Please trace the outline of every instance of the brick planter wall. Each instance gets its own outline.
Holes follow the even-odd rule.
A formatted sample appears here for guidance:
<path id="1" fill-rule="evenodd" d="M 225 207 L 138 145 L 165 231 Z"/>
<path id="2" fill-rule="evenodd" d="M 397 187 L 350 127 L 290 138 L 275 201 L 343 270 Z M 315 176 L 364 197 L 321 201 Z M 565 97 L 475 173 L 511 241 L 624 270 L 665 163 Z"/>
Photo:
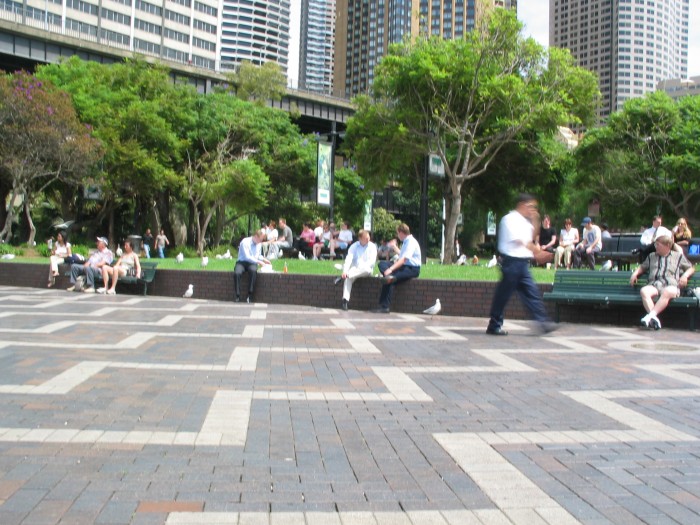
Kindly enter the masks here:
<path id="1" fill-rule="evenodd" d="M 392 304 L 392 313 L 420 313 L 439 298 L 442 304 L 442 315 L 487 318 L 496 282 L 426 280 L 421 278 L 396 286 Z M 256 302 L 275 304 L 294 304 L 328 308 L 340 308 L 342 296 L 342 284 L 334 286 L 334 277 L 291 274 L 258 274 L 254 298 Z M 234 272 L 170 270 L 157 270 L 155 281 L 149 286 L 148 295 L 181 297 L 189 284 L 194 284 L 194 298 L 233 302 L 234 294 Z M 566 322 L 628 326 L 635 326 L 643 313 L 641 307 L 615 307 L 607 309 L 588 306 L 561 306 L 559 319 Z M 41 288 L 46 288 L 49 264 L 0 263 L 0 285 Z M 350 309 L 365 310 L 376 308 L 381 286 L 378 279 L 368 278 L 355 281 L 350 305 Z M 688 328 L 688 319 L 686 311 L 668 310 L 660 317 L 664 327 Z M 528 315 L 518 297 L 514 295 L 506 311 L 506 320 L 527 319 Z M 63 266 L 61 276 L 56 278 L 55 287 L 60 290 L 70 285 Z M 118 285 L 118 294 L 139 294 L 141 287 Z M 247 275 L 242 280 L 242 299 L 247 295 Z M 551 284 L 540 284 L 541 292 L 551 290 Z M 554 318 L 554 304 L 546 304 L 548 310 Z"/>

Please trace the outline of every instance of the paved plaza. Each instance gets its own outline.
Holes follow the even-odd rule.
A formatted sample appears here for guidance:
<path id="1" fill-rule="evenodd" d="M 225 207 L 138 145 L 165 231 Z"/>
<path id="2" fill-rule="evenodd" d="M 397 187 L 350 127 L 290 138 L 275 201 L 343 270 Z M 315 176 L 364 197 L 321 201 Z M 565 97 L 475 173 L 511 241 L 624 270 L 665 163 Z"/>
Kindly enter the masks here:
<path id="1" fill-rule="evenodd" d="M 156 297 L 110 296 L 0 286 L 0 525 L 158 524 L 433 525 L 700 523 L 700 339 L 696 332 L 564 324 L 555 333 L 540 337 L 527 322 L 506 322 L 510 337 L 485 336 L 486 319 L 371 313 L 270 304 L 242 304 Z"/>

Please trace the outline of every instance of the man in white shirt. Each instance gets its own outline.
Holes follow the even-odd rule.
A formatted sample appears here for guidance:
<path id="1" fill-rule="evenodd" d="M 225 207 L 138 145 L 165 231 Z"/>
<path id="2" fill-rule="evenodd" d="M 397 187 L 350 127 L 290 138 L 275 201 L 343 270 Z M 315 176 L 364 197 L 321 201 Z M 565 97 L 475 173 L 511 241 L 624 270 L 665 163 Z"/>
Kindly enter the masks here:
<path id="1" fill-rule="evenodd" d="M 235 302 L 240 302 L 240 283 L 243 272 L 248 272 L 249 278 L 248 295 L 246 301 L 252 304 L 258 266 L 269 265 L 270 261 L 265 258 L 261 255 L 261 244 L 265 236 L 265 231 L 261 229 L 255 232 L 251 237 L 244 238 L 239 245 L 238 259 L 235 265 L 234 271 L 235 289 Z"/>
<path id="2" fill-rule="evenodd" d="M 375 243 L 371 242 L 369 232 L 365 230 L 360 230 L 358 234 L 358 241 L 349 247 L 342 272 L 341 278 L 336 279 L 336 285 L 341 279 L 344 280 L 343 293 L 343 297 L 341 306 L 343 310 L 347 310 L 350 299 L 353 283 L 358 278 L 371 276 L 377 259 L 377 248 Z"/>
<path id="3" fill-rule="evenodd" d="M 402 244 L 397 261 L 379 261 L 379 270 L 383 278 L 383 284 L 379 300 L 379 307 L 372 312 L 376 313 L 390 313 L 391 298 L 394 286 L 402 282 L 418 277 L 420 273 L 421 262 L 421 252 L 419 243 L 410 233 L 410 229 L 407 224 L 403 223 L 397 227 L 397 235 Z"/>
<path id="4" fill-rule="evenodd" d="M 499 225 L 498 248 L 502 258 L 501 266 L 502 278 L 495 291 L 490 313 L 490 318 L 486 334 L 504 336 L 509 334 L 503 328 L 505 308 L 513 292 L 517 291 L 523 304 L 530 312 L 544 333 L 552 332 L 557 326 L 549 320 L 539 290 L 532 277 L 529 269 L 530 261 L 533 257 L 540 264 L 552 259 L 552 254 L 542 250 L 535 241 L 535 227 L 533 223 L 539 224 L 538 204 L 536 198 L 529 194 L 521 194 L 518 199 L 516 209 L 504 216 Z"/>
<path id="5" fill-rule="evenodd" d="M 647 258 L 649 254 L 655 252 L 655 243 L 658 238 L 663 237 L 669 237 L 673 240 L 673 235 L 671 231 L 662 226 L 662 215 L 658 215 L 653 218 L 652 227 L 645 230 L 642 234 L 640 240 L 642 247 L 631 252 L 640 254 L 639 262 L 643 262 Z"/>

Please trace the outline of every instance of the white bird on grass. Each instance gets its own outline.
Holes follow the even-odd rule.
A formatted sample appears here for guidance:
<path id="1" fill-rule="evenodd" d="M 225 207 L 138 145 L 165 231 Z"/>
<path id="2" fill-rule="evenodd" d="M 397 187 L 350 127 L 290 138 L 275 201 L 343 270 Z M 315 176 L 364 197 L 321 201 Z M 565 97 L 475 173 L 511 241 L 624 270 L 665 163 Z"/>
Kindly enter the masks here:
<path id="1" fill-rule="evenodd" d="M 225 259 L 231 259 L 232 257 L 230 250 L 231 249 L 227 249 L 227 251 L 223 254 L 222 258 Z"/>
<path id="2" fill-rule="evenodd" d="M 423 311 L 424 314 L 432 315 L 436 315 L 440 313 L 441 309 L 441 304 L 439 299 L 436 299 L 436 300 L 435 304 Z"/>
<path id="3" fill-rule="evenodd" d="M 298 259 L 302 260 L 306 260 L 306 259 L 305 255 L 301 252 L 299 252 L 298 255 Z"/>
<path id="4" fill-rule="evenodd" d="M 467 258 L 465 254 L 462 254 L 458 259 L 456 263 L 458 265 L 464 265 L 466 262 Z"/>
<path id="5" fill-rule="evenodd" d="M 180 254 L 179 252 L 175 258 L 176 262 L 176 263 L 180 264 L 181 263 L 184 261 L 184 256 L 181 251 Z"/>
<path id="6" fill-rule="evenodd" d="M 341 270 L 343 269 L 343 265 L 339 263 L 335 263 L 337 264 L 334 264 L 334 268 L 337 270 Z"/>
<path id="7" fill-rule="evenodd" d="M 123 253 L 123 251 L 120 246 L 119 244 L 115 253 L 117 257 L 121 257 Z"/>
<path id="8" fill-rule="evenodd" d="M 8 253 L 1 256 L 0 259 L 6 260 L 10 260 L 15 258 L 15 254 Z"/>
<path id="9" fill-rule="evenodd" d="M 494 255 L 491 260 L 487 263 L 487 268 L 492 268 L 496 266 L 498 264 L 496 255 Z"/>
<path id="10" fill-rule="evenodd" d="M 201 266 L 204 268 L 206 268 L 209 262 L 209 260 L 208 256 L 203 256 L 201 260 Z"/>
<path id="11" fill-rule="evenodd" d="M 613 266 L 613 265 L 611 260 L 607 260 L 602 266 L 600 270 L 601 271 L 611 271 Z"/>
<path id="12" fill-rule="evenodd" d="M 193 295 L 193 284 L 189 284 L 188 288 L 183 295 L 184 298 L 191 298 Z"/>

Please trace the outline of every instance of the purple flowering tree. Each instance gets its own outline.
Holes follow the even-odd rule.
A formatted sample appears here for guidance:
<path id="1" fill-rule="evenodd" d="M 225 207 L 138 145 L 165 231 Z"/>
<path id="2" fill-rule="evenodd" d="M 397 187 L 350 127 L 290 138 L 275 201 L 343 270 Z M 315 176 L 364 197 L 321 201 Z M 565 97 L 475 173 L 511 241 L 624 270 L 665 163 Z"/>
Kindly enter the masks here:
<path id="1" fill-rule="evenodd" d="M 25 213 L 30 229 L 29 246 L 34 244 L 35 229 L 31 216 L 31 204 L 33 199 L 57 179 L 70 183 L 76 183 L 86 175 L 101 155 L 100 143 L 92 137 L 90 127 L 79 121 L 71 100 L 67 94 L 21 70 L 12 74 L 0 75 L 0 188 L 4 188 L 2 203 L 9 202 L 0 234 L 0 241 L 8 242 L 12 236 L 12 227 L 19 213 Z"/>

